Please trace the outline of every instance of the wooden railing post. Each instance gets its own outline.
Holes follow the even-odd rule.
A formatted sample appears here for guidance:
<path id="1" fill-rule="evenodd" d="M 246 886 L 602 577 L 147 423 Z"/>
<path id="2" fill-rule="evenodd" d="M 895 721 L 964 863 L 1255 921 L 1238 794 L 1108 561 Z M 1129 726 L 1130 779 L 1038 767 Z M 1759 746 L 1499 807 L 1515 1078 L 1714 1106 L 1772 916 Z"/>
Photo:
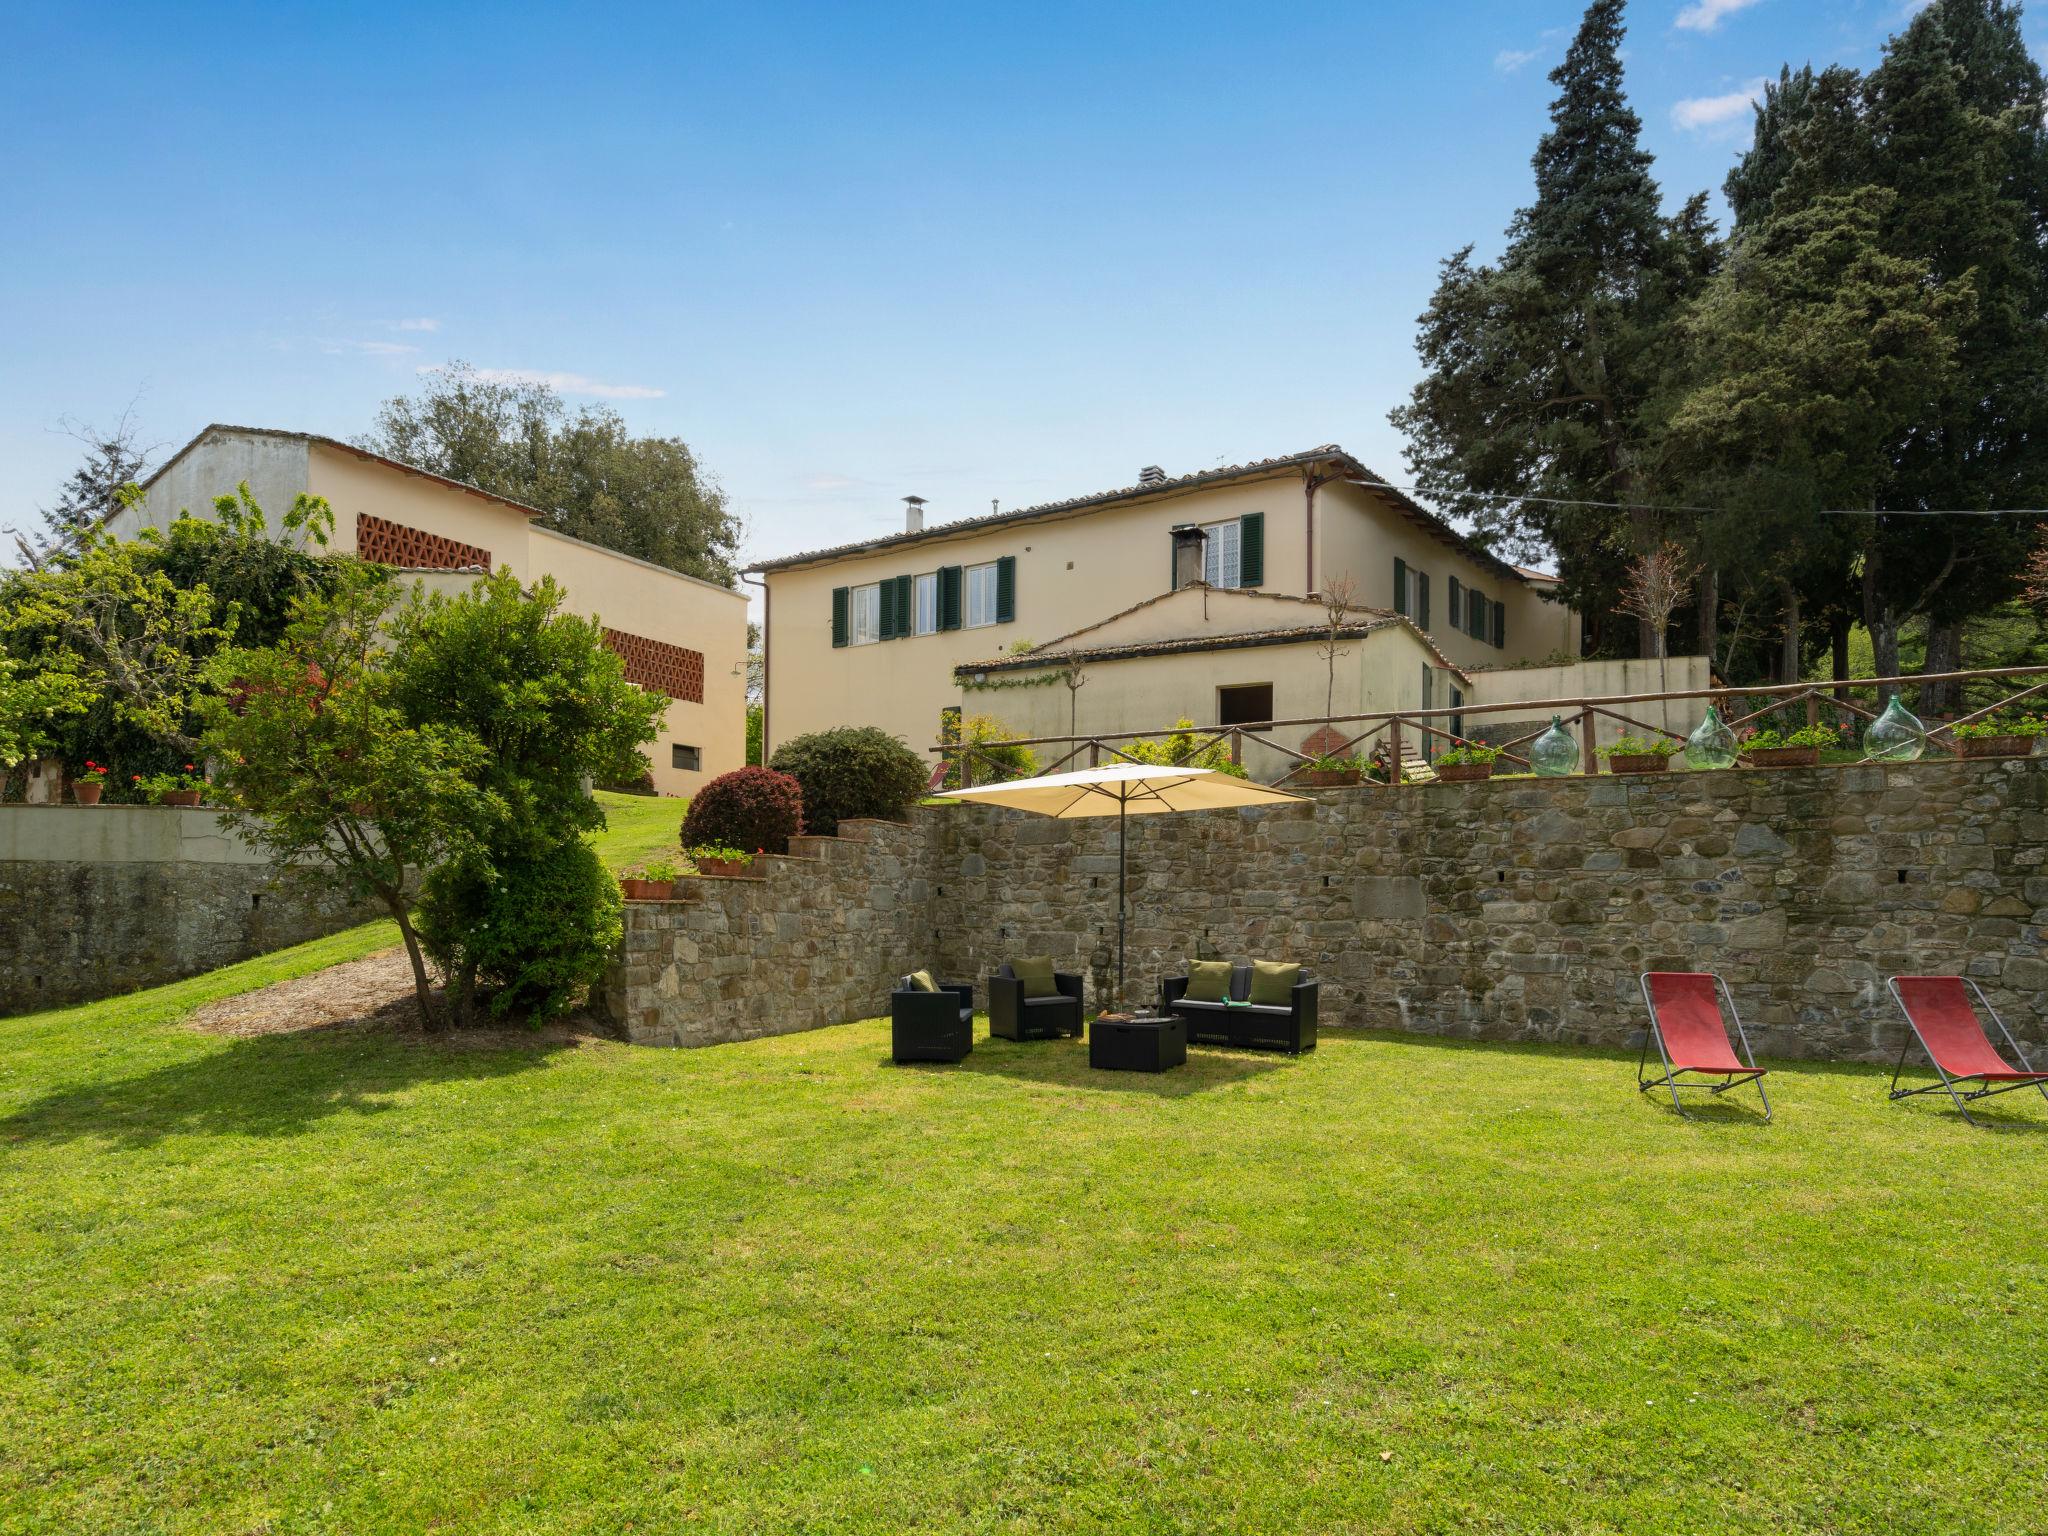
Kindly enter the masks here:
<path id="1" fill-rule="evenodd" d="M 1243 767 L 1243 734 L 1241 729 L 1233 728 L 1230 733 L 1229 744 L 1229 760 L 1233 766 Z"/>
<path id="2" fill-rule="evenodd" d="M 1596 754 L 1597 736 L 1597 715 L 1581 701 L 1582 774 L 1597 775 L 1600 771 L 1598 758 Z"/>
<path id="3" fill-rule="evenodd" d="M 1397 718 L 1390 721 L 1388 729 L 1389 755 L 1388 783 L 1390 787 L 1398 785 L 1403 781 L 1403 759 L 1401 721 Z"/>

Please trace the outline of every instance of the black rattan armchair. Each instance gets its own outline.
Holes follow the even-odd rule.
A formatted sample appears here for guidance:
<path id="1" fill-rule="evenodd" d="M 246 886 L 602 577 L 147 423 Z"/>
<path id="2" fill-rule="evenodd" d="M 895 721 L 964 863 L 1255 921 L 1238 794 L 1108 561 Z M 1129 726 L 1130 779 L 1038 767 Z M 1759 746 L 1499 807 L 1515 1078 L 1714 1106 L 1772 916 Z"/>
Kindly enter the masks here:
<path id="1" fill-rule="evenodd" d="M 1083 1033 L 1083 979 L 1079 974 L 1055 973 L 1056 996 L 1035 998 L 1024 997 L 1024 982 L 1014 975 L 1010 963 L 1004 962 L 988 980 L 990 1035 L 1016 1041 L 1054 1038 L 1063 1034 L 1078 1037 Z"/>
<path id="2" fill-rule="evenodd" d="M 1299 1053 L 1316 1049 L 1319 984 L 1306 970 L 1292 989 L 1290 1004 L 1285 1007 L 1249 1004 L 1252 970 L 1249 964 L 1233 963 L 1229 993 L 1231 1003 L 1190 1001 L 1184 996 L 1189 982 L 1186 976 L 1165 978 L 1160 985 L 1161 1010 L 1186 1020 L 1189 1044 L 1216 1044 Z"/>
<path id="3" fill-rule="evenodd" d="M 894 1062 L 958 1062 L 972 1051 L 973 984 L 941 984 L 935 993 L 916 988 L 909 976 L 903 976 L 892 994 L 892 1050 Z"/>

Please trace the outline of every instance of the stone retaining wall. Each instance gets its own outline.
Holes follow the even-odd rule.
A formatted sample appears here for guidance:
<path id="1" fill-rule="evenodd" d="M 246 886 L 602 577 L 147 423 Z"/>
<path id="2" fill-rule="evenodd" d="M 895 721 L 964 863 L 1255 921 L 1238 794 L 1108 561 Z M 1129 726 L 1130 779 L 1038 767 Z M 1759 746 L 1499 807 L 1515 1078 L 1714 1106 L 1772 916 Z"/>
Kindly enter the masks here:
<path id="1" fill-rule="evenodd" d="M 603 990 L 602 1010 L 630 1041 L 642 1044 L 694 1047 L 811 1029 L 883 1013 L 895 980 L 907 970 L 925 967 L 937 948 L 928 896 L 926 827 L 856 820 L 842 824 L 839 838 L 795 838 L 790 856 L 760 858 L 746 877 L 690 877 L 678 883 L 678 901 L 627 903 L 622 949 Z"/>
<path id="2" fill-rule="evenodd" d="M 0 805 L 0 1015 L 103 997 L 192 975 L 343 928 L 376 915 L 298 877 L 280 871 L 224 829 L 212 810 L 123 805 L 97 807 Z"/>
<path id="3" fill-rule="evenodd" d="M 1136 818 L 1130 824 L 1132 994 L 1141 998 L 1190 954 L 1303 959 L 1323 980 L 1322 1025 L 1400 1028 L 1459 1037 L 1636 1045 L 1644 1016 L 1636 978 L 1645 969 L 1715 969 L 1729 981 L 1759 1052 L 1782 1057 L 1890 1060 L 1902 1035 L 1882 978 L 1900 972 L 1958 970 L 1976 977 L 2030 1050 L 2044 1043 L 2048 995 L 2048 759 L 1532 781 L 1327 790 L 1297 808 Z M 763 880 L 688 882 L 694 901 L 633 909 L 611 1005 L 634 1039 L 691 1044 L 806 1028 L 883 1013 L 895 975 L 934 960 L 950 979 L 983 978 L 1003 957 L 1042 952 L 1090 977 L 1090 1005 L 1108 993 L 1115 957 L 1116 828 L 1113 821 L 1060 822 L 965 805 L 917 811 L 911 828 L 864 823 L 857 842 L 806 841 L 801 859 L 772 862 Z"/>

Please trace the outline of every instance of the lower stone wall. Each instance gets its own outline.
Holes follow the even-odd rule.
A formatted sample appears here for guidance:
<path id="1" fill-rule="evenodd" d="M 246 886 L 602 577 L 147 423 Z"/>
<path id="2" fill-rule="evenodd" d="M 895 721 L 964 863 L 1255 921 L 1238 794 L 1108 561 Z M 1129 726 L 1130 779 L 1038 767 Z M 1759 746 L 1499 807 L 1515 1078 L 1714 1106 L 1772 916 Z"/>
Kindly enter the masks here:
<path id="1" fill-rule="evenodd" d="M 1261 811 L 1149 817 L 1130 822 L 1129 995 L 1141 1000 L 1191 955 L 1302 960 L 1322 978 L 1321 1025 L 1396 1028 L 1460 1037 L 1634 1046 L 1645 1018 L 1637 977 L 1647 969 L 1717 970 L 1729 983 L 1758 1052 L 1783 1057 L 1891 1060 L 1903 1031 L 1883 978 L 1896 973 L 1959 972 L 1975 977 L 2030 1052 L 2042 1044 L 2048 1000 L 2048 761 L 2032 760 L 1497 782 L 1320 791 L 1312 804 Z M 1114 822 L 1054 822 L 964 806 L 934 813 L 933 897 L 947 941 L 941 957 L 948 974 L 981 976 L 1005 956 L 1043 952 L 1092 976 L 1091 1006 L 1114 972 L 1116 837 Z"/>
<path id="2" fill-rule="evenodd" d="M 602 991 L 602 1010 L 630 1041 L 643 1044 L 693 1047 L 805 1030 L 886 1013 L 893 984 L 905 972 L 932 964 L 936 949 L 926 872 L 930 857 L 926 827 L 860 820 L 842 824 L 839 838 L 797 838 L 788 857 L 761 857 L 747 877 L 684 878 L 676 901 L 627 903 L 622 948 Z"/>
<path id="3" fill-rule="evenodd" d="M 98 998 L 178 979 L 341 929 L 376 915 L 301 877 L 281 871 L 222 829 L 214 811 L 150 806 L 38 806 L 0 805 L 0 1015 Z"/>

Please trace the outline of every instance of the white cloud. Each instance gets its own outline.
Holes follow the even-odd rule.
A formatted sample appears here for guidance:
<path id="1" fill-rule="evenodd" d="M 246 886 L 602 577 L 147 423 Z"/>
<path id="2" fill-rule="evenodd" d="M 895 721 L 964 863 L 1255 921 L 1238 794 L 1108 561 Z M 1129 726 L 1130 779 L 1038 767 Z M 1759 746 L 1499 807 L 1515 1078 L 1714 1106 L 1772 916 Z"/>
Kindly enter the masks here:
<path id="1" fill-rule="evenodd" d="M 1759 3 L 1759 0 L 1693 0 L 1676 15 L 1675 24 L 1678 29 L 1708 32 L 1716 30 L 1725 18 Z"/>
<path id="2" fill-rule="evenodd" d="M 1495 70 L 1503 74 L 1512 74 L 1519 70 L 1539 56 L 1536 50 L 1501 49 L 1495 56 L 1493 63 Z"/>
<path id="3" fill-rule="evenodd" d="M 825 472 L 809 475 L 803 482 L 805 488 L 812 491 L 831 492 L 851 489 L 862 483 L 854 478 L 841 474 Z"/>
<path id="4" fill-rule="evenodd" d="M 393 328 L 402 332 L 421 332 L 428 333 L 439 332 L 442 323 L 438 318 L 421 317 L 401 319 L 393 323 Z"/>
<path id="5" fill-rule="evenodd" d="M 372 340 L 325 340 L 320 343 L 321 349 L 330 355 L 399 356 L 417 353 L 420 349 L 412 344 Z"/>
<path id="6" fill-rule="evenodd" d="M 480 368 L 474 371 L 478 378 L 496 382 L 545 385 L 559 393 L 609 399 L 665 399 L 666 390 L 656 387 L 634 384 L 615 384 L 598 381 L 577 373 L 523 369 Z M 437 364 L 420 367 L 421 374 L 442 371 Z"/>
<path id="7" fill-rule="evenodd" d="M 1738 90 L 1720 95 L 1682 99 L 1674 105 L 1670 113 L 1674 125 L 1684 131 L 1695 133 L 1724 133 L 1747 123 L 1754 103 L 1761 99 L 1765 83 L 1760 76 Z"/>

